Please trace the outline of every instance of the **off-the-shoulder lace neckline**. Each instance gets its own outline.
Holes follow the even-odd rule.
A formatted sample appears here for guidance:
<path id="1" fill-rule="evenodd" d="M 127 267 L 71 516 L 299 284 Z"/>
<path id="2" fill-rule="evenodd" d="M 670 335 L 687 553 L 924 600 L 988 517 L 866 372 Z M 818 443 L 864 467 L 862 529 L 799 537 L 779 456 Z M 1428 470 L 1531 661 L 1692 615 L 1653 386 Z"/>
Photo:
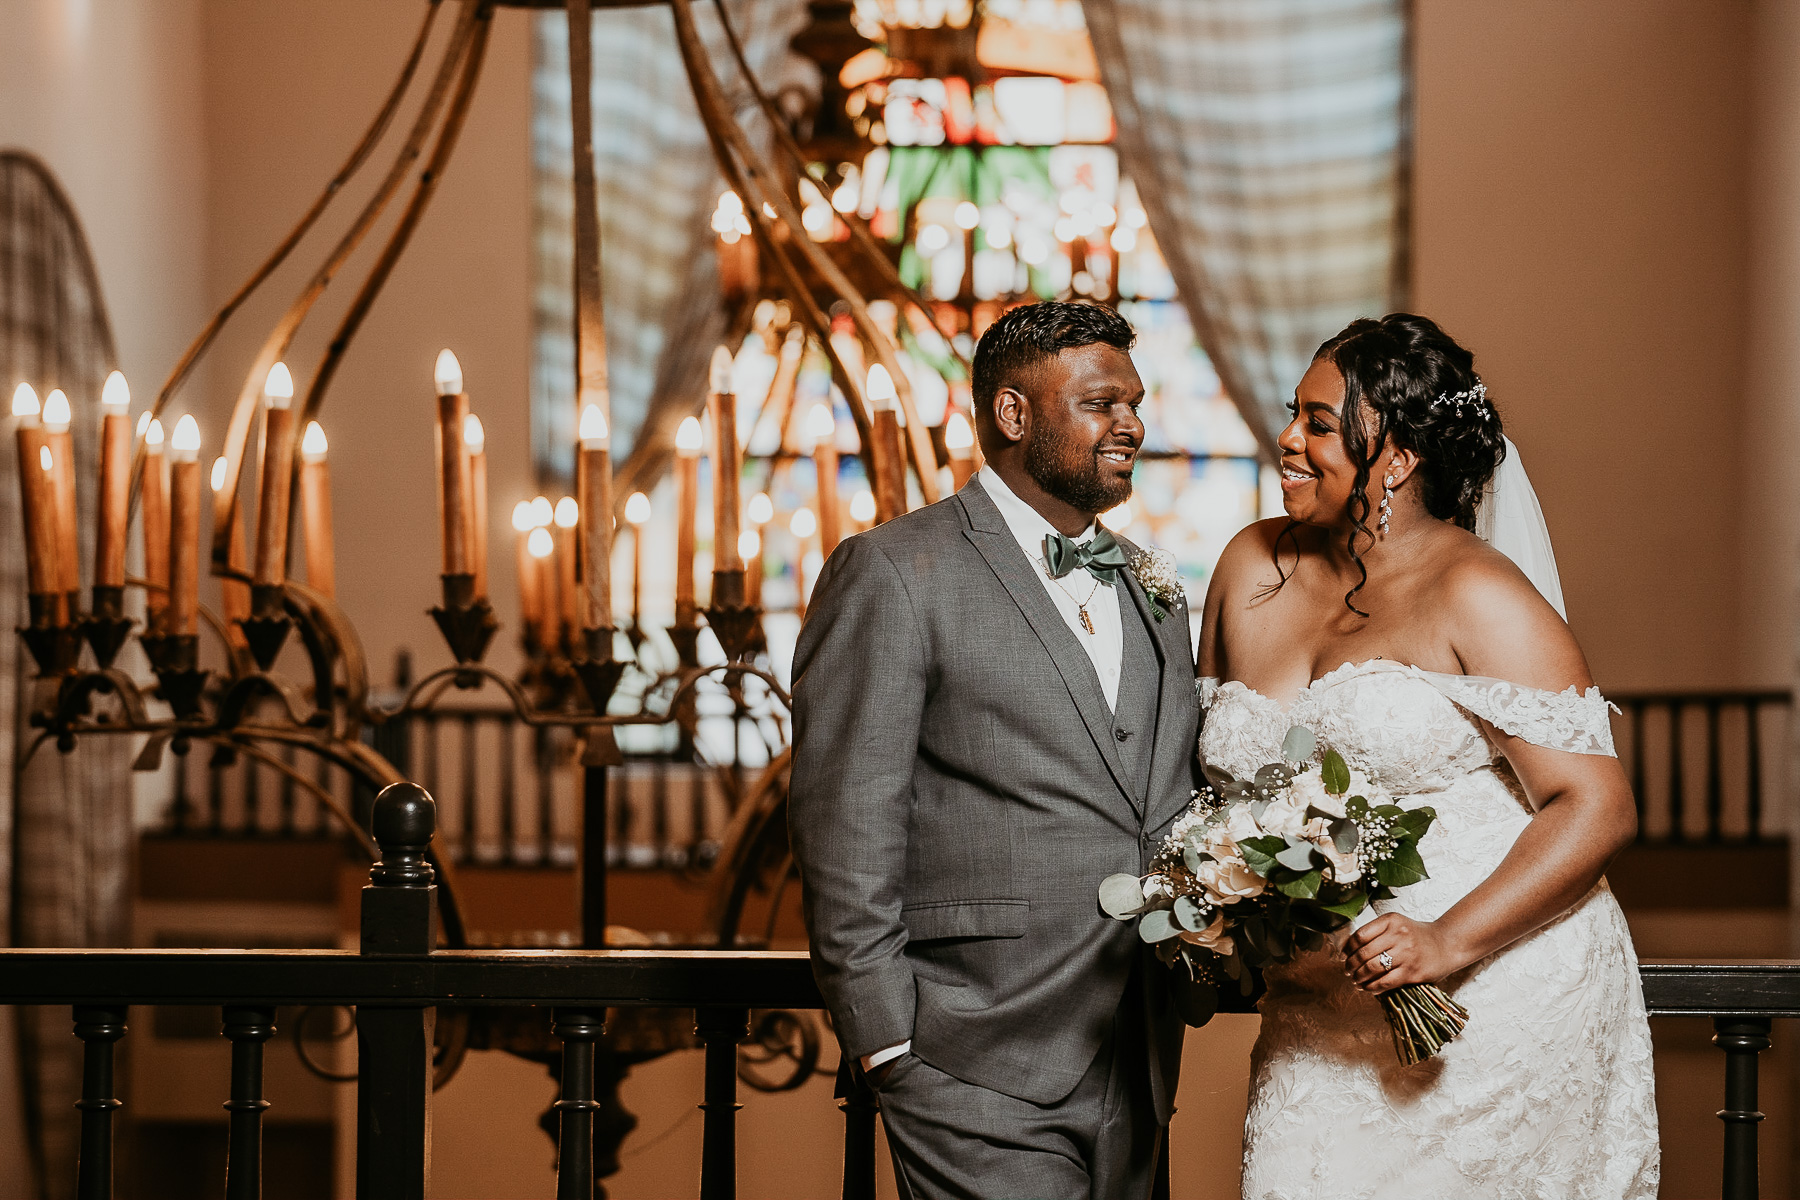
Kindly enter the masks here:
<path id="1" fill-rule="evenodd" d="M 1373 658 L 1357 661 L 1349 661 L 1313 680 L 1297 691 L 1293 699 L 1285 704 L 1278 699 L 1261 692 L 1238 680 L 1229 680 L 1219 684 L 1220 690 L 1234 687 L 1280 707 L 1285 711 L 1302 698 L 1318 690 L 1334 685 L 1366 668 L 1380 665 L 1414 672 L 1421 671 L 1415 666 L 1410 666 L 1378 656 Z"/>

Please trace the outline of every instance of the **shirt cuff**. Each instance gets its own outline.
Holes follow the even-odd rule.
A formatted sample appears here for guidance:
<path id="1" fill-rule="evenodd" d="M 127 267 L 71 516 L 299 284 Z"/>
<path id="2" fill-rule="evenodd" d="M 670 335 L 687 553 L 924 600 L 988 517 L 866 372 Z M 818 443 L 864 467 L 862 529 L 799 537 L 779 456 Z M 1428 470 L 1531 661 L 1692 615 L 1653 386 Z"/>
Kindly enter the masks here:
<path id="1" fill-rule="evenodd" d="M 898 1058 L 910 1051 L 912 1041 L 908 1040 L 875 1052 L 864 1057 L 862 1064 L 865 1073 L 872 1071 L 878 1066 Z"/>

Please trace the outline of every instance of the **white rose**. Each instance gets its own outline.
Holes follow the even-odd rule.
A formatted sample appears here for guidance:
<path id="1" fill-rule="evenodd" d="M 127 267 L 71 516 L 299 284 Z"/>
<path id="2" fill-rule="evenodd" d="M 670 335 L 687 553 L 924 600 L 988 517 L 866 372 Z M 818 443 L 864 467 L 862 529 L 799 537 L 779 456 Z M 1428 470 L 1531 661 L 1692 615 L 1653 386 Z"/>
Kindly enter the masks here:
<path id="1" fill-rule="evenodd" d="M 1266 885 L 1265 880 L 1238 860 L 1202 862 L 1195 876 L 1200 885 L 1206 890 L 1209 900 L 1221 905 L 1261 894 Z"/>
<path id="2" fill-rule="evenodd" d="M 1227 931 L 1225 919 L 1223 913 L 1218 913 L 1211 924 L 1205 929 L 1197 932 L 1183 930 L 1178 936 L 1181 941 L 1211 950 L 1222 955 L 1234 953 L 1234 944 Z"/>
<path id="3" fill-rule="evenodd" d="M 1270 834 L 1283 837 L 1298 837 L 1302 835 L 1306 822 L 1306 804 L 1290 793 L 1272 802 L 1264 809 L 1260 824 L 1263 830 Z"/>
<path id="4" fill-rule="evenodd" d="M 1345 795 L 1333 795 L 1326 791 L 1321 773 L 1313 770 L 1296 777 L 1290 786 L 1288 793 L 1291 801 L 1303 809 L 1310 806 L 1329 813 L 1334 817 L 1345 816 Z"/>
<path id="5" fill-rule="evenodd" d="M 1260 836 L 1265 830 L 1252 815 L 1247 803 L 1237 803 L 1227 810 L 1226 817 L 1222 827 L 1223 833 L 1234 843 L 1244 840 Z M 1215 835 L 1220 826 L 1215 826 Z"/>
<path id="6" fill-rule="evenodd" d="M 1339 852 L 1332 841 L 1328 838 L 1319 843 L 1319 848 L 1331 865 L 1333 878 L 1336 882 L 1346 884 L 1355 882 L 1362 876 L 1358 857 L 1354 852 L 1347 854 Z"/>

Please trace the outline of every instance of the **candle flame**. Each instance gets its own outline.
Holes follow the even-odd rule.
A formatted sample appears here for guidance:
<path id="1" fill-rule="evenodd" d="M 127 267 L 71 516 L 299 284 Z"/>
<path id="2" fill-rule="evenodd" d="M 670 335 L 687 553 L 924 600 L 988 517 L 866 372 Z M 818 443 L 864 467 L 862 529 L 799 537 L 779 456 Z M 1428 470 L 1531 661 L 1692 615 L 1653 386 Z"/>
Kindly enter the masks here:
<path id="1" fill-rule="evenodd" d="M 746 516 L 751 523 L 759 526 L 768 523 L 773 517 L 774 513 L 772 501 L 766 493 L 758 492 L 748 501 L 746 508 Z"/>
<path id="2" fill-rule="evenodd" d="M 608 425 L 604 414 L 597 404 L 588 404 L 582 410 L 579 422 L 578 437 L 583 444 L 604 442 L 609 436 Z"/>
<path id="3" fill-rule="evenodd" d="M 111 415 L 125 415 L 128 411 L 130 404 L 129 386 L 122 372 L 114 370 L 108 376 L 103 386 L 101 398 L 101 404 L 104 412 Z"/>
<path id="4" fill-rule="evenodd" d="M 747 561 L 755 559 L 761 551 L 761 536 L 756 530 L 745 530 L 740 533 L 738 540 L 738 549 L 739 557 Z"/>
<path id="5" fill-rule="evenodd" d="M 225 486 L 229 465 L 228 458 L 222 455 L 215 459 L 211 469 L 210 484 L 211 489 L 215 494 L 221 492 Z"/>
<path id="6" fill-rule="evenodd" d="M 440 351 L 435 364 L 434 375 L 437 394 L 441 396 L 460 394 L 464 389 L 463 373 L 456 355 L 447 348 Z"/>
<path id="7" fill-rule="evenodd" d="M 966 231 L 975 229 L 980 223 L 981 216 L 979 208 L 973 203 L 965 200 L 959 204 L 954 211 L 954 220 L 957 226 Z"/>
<path id="8" fill-rule="evenodd" d="M 974 444 L 974 434 L 967 419 L 961 412 L 952 412 L 946 420 L 944 428 L 945 445 L 947 449 L 953 451 L 971 449 Z"/>
<path id="9" fill-rule="evenodd" d="M 548 558 L 554 551 L 554 541 L 552 536 L 546 528 L 539 527 L 533 529 L 528 537 L 527 544 L 528 553 L 534 558 L 539 559 Z"/>
<path id="10" fill-rule="evenodd" d="M 171 450 L 176 452 L 193 453 L 199 450 L 201 443 L 201 437 L 197 422 L 191 414 L 184 414 L 177 422 L 170 441 Z"/>
<path id="11" fill-rule="evenodd" d="M 871 523 L 875 518 L 877 510 L 875 500 L 871 491 L 864 489 L 857 492 L 852 499 L 849 507 L 851 516 L 855 521 L 865 524 Z"/>
<path id="12" fill-rule="evenodd" d="M 294 385 L 290 371 L 283 362 L 278 361 L 270 368 L 266 378 L 263 393 L 265 400 L 269 408 L 286 408 L 290 406 L 294 391 Z"/>
<path id="13" fill-rule="evenodd" d="M 310 462 L 323 461 L 328 450 L 328 442 L 325 433 L 317 421 L 308 422 L 302 441 L 302 452 L 304 460 Z"/>
<path id="14" fill-rule="evenodd" d="M 485 441 L 485 432 L 482 423 L 478 417 L 472 413 L 465 415 L 462 432 L 465 448 L 470 455 L 484 453 Z"/>
<path id="15" fill-rule="evenodd" d="M 16 388 L 12 398 L 11 413 L 13 417 L 34 417 L 39 415 L 41 408 L 37 394 L 29 383 L 21 382 Z"/>
<path id="16" fill-rule="evenodd" d="M 808 416 L 806 426 L 807 433 L 816 442 L 829 440 L 835 437 L 835 418 L 831 408 L 824 403 L 815 404 Z"/>
<path id="17" fill-rule="evenodd" d="M 42 470 L 48 472 L 52 471 L 54 466 L 54 460 L 51 452 L 47 446 L 40 446 L 39 451 L 39 464 Z"/>
<path id="18" fill-rule="evenodd" d="M 44 401 L 42 413 L 44 425 L 54 432 L 66 431 L 70 426 L 72 418 L 71 406 L 64 392 L 60 389 L 54 389 Z"/>
<path id="19" fill-rule="evenodd" d="M 733 359 L 731 353 L 724 345 L 716 347 L 711 360 L 709 372 L 709 389 L 716 394 L 728 394 L 732 392 Z"/>
<path id="20" fill-rule="evenodd" d="M 681 422 L 675 436 L 675 446 L 678 452 L 696 455 L 701 451 L 703 436 L 699 421 L 690 415 Z"/>
<path id="21" fill-rule="evenodd" d="M 894 382 L 884 366 L 878 363 L 870 367 L 867 378 L 866 396 L 871 407 L 878 410 L 892 408 L 897 398 Z"/>
<path id="22" fill-rule="evenodd" d="M 540 495 L 531 501 L 531 510 L 533 527 L 547 527 L 553 522 L 554 508 L 548 498 Z"/>
<path id="23" fill-rule="evenodd" d="M 136 425 L 135 435 L 141 438 L 145 436 L 149 426 L 153 419 L 153 414 L 147 410 L 140 415 Z"/>
<path id="24" fill-rule="evenodd" d="M 649 521 L 652 515 L 652 506 L 646 494 L 642 492 L 633 492 L 626 502 L 625 515 L 626 521 L 634 526 L 641 526 Z"/>
<path id="25" fill-rule="evenodd" d="M 574 528 L 579 522 L 580 514 L 579 505 L 573 497 L 564 496 L 556 503 L 553 514 L 555 523 L 559 528 Z"/>
<path id="26" fill-rule="evenodd" d="M 144 439 L 147 447 L 153 452 L 159 452 L 165 441 L 165 431 L 159 419 L 152 419 L 145 430 Z"/>
<path id="27" fill-rule="evenodd" d="M 528 533 L 534 526 L 531 501 L 520 501 L 515 505 L 512 515 L 512 526 L 518 533 Z"/>
<path id="28" fill-rule="evenodd" d="M 790 523 L 790 530 L 796 538 L 804 539 L 813 536 L 817 530 L 817 519 L 810 508 L 802 507 L 794 513 Z"/>

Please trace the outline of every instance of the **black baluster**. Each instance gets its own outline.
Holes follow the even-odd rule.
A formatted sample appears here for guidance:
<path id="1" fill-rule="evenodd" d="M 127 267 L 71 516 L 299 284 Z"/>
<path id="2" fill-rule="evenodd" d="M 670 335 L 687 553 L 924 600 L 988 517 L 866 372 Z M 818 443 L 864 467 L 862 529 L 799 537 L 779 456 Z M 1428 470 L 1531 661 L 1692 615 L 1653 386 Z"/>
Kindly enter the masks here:
<path id="1" fill-rule="evenodd" d="M 224 829 L 224 815 L 227 799 L 228 777 L 231 769 L 238 761 L 234 752 L 223 746 L 216 746 L 208 761 L 207 773 L 208 833 L 215 837 L 221 835 Z"/>
<path id="2" fill-rule="evenodd" d="M 1714 1043 L 1726 1054 L 1725 1107 L 1716 1114 L 1725 1124 L 1722 1200 L 1756 1200 L 1759 1194 L 1757 1126 L 1765 1117 L 1758 1109 L 1758 1054 L 1770 1047 L 1771 1020 L 1766 1017 L 1716 1017 Z"/>
<path id="3" fill-rule="evenodd" d="M 478 824 L 476 817 L 478 761 L 477 750 L 477 724 L 475 715 L 466 714 L 461 718 L 462 756 L 461 774 L 460 833 L 455 852 L 460 851 L 459 861 L 475 861 Z"/>
<path id="4" fill-rule="evenodd" d="M 516 789 L 516 726 L 513 717 L 507 716 L 499 721 L 500 737 L 499 769 L 500 773 L 500 824 L 502 843 L 501 862 L 511 865 L 519 861 L 517 850 Z"/>
<path id="5" fill-rule="evenodd" d="M 1763 809 L 1760 722 L 1760 701 L 1754 698 L 1746 700 L 1747 746 L 1747 839 L 1754 843 L 1763 841 L 1762 818 Z"/>
<path id="6" fill-rule="evenodd" d="M 423 1200 L 427 1188 L 434 1008 L 364 1005 L 358 1008 L 358 1090 L 357 1195 L 360 1200 Z M 366 956 L 428 956 L 436 942 L 436 889 L 427 855 L 435 822 L 435 805 L 429 793 L 415 784 L 401 783 L 387 786 L 375 800 L 372 824 L 381 855 L 362 894 L 361 953 Z"/>
<path id="7" fill-rule="evenodd" d="M 75 1036 L 84 1042 L 82 1094 L 75 1106 L 81 1113 L 77 1190 L 77 1200 L 110 1200 L 113 1190 L 113 1112 L 123 1105 L 114 1095 L 113 1045 L 126 1034 L 126 1006 L 77 1006 L 73 1010 Z"/>
<path id="8" fill-rule="evenodd" d="M 1684 703 L 1678 699 L 1669 703 L 1669 789 L 1670 823 L 1669 841 L 1678 843 L 1685 841 L 1685 788 L 1683 755 L 1682 751 Z"/>
<path id="9" fill-rule="evenodd" d="M 860 1072 L 842 1071 L 840 1077 L 845 1095 L 838 1105 L 846 1118 L 842 1191 L 843 1200 L 874 1200 L 876 1163 L 875 1126 L 878 1103 L 874 1092 L 862 1078 Z"/>
<path id="10" fill-rule="evenodd" d="M 263 1097 L 263 1044 L 275 1034 L 275 1008 L 271 1006 L 226 1006 L 223 1010 L 223 1032 L 232 1044 L 230 1099 L 223 1105 L 229 1114 L 225 1200 L 260 1200 L 262 1193 L 261 1158 L 263 1113 L 270 1105 Z"/>
<path id="11" fill-rule="evenodd" d="M 1723 793 L 1720 757 L 1720 702 L 1715 699 L 1707 701 L 1705 708 L 1705 728 L 1707 743 L 1707 781 L 1706 788 L 1707 840 L 1715 844 L 1723 840 Z"/>
<path id="12" fill-rule="evenodd" d="M 534 728 L 534 760 L 540 844 L 539 862 L 547 867 L 553 863 L 554 839 L 553 807 L 554 803 L 553 779 L 555 767 L 554 749 L 549 728 Z"/>
<path id="13" fill-rule="evenodd" d="M 1638 700 L 1629 702 L 1632 752 L 1631 785 L 1637 810 L 1639 830 L 1639 840 L 1648 840 L 1647 825 L 1644 725 L 1645 702 Z"/>
<path id="14" fill-rule="evenodd" d="M 583 766 L 581 853 L 579 864 L 582 946 L 587 949 L 604 949 L 607 917 L 608 842 L 607 799 L 609 770 L 604 766 Z M 596 730 L 591 736 L 610 736 L 610 730 Z"/>
<path id="15" fill-rule="evenodd" d="M 557 1200 L 593 1200 L 595 1193 L 594 1148 L 595 1117 L 601 1107 L 595 1098 L 595 1069 L 596 1043 L 604 1031 L 604 1009 L 554 1009 L 553 1034 L 563 1042 L 559 1100 L 552 1105 L 558 1116 Z"/>
<path id="16" fill-rule="evenodd" d="M 737 1066 L 737 1044 L 748 1036 L 748 1008 L 701 1008 L 696 1010 L 696 1033 L 705 1046 L 702 1161 L 699 1200 L 736 1200 L 735 1117 L 741 1105 L 736 1102 Z"/>
<path id="17" fill-rule="evenodd" d="M 284 839 L 292 839 L 296 830 L 296 785 L 292 776 L 284 773 L 281 777 L 278 795 L 279 809 L 279 834 Z M 281 758 L 290 769 L 297 767 L 298 755 L 296 748 L 290 745 L 284 748 Z"/>

